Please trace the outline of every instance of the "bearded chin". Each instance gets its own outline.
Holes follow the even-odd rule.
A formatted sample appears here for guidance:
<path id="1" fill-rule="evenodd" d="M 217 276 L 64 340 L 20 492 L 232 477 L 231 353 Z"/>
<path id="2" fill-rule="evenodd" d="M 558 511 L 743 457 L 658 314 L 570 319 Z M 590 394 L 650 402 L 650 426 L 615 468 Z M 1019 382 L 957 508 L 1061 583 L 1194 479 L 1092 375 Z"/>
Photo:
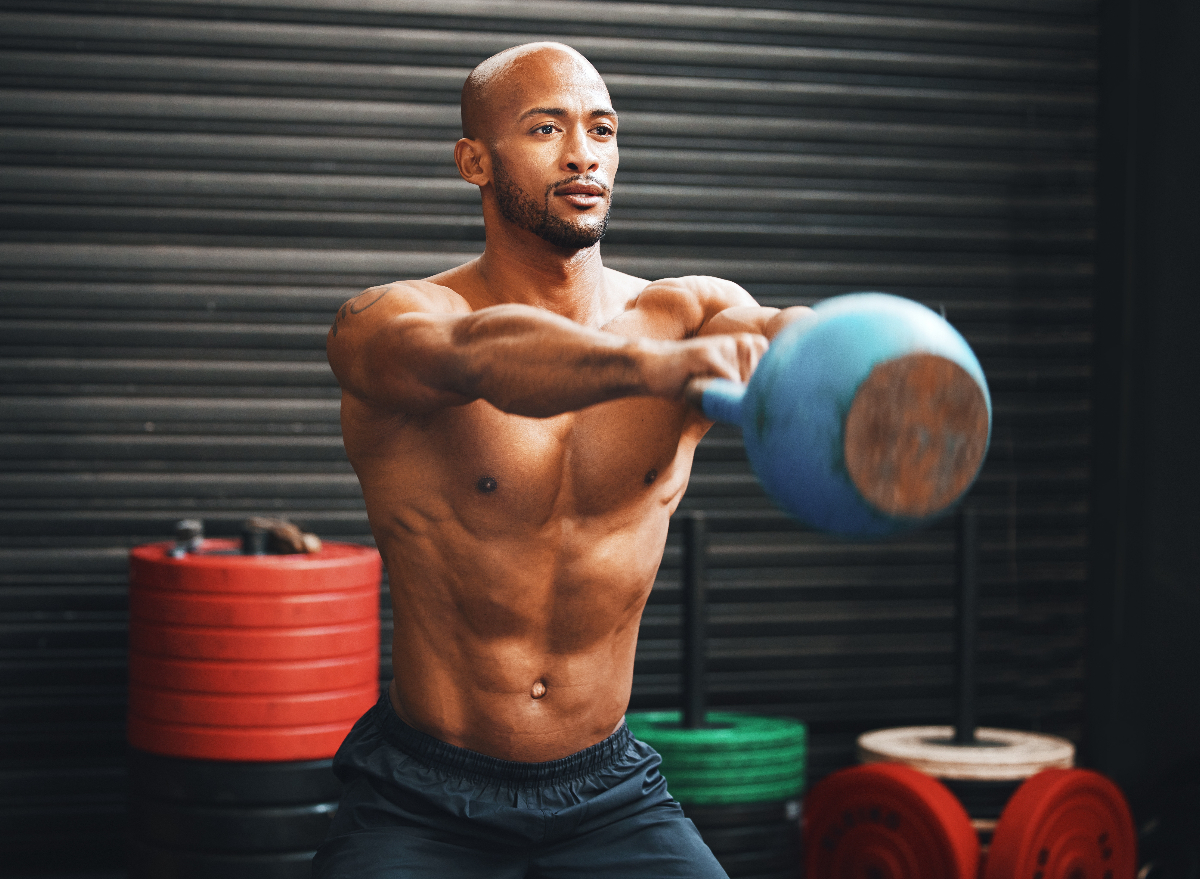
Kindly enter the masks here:
<path id="1" fill-rule="evenodd" d="M 551 244 L 564 249 L 577 250 L 588 248 L 598 243 L 604 236 L 607 229 L 609 214 L 608 206 L 602 220 L 590 222 L 571 222 L 549 213 L 549 190 L 541 204 L 511 180 L 498 161 L 494 161 L 494 190 L 501 215 L 517 226 L 536 235 Z"/>

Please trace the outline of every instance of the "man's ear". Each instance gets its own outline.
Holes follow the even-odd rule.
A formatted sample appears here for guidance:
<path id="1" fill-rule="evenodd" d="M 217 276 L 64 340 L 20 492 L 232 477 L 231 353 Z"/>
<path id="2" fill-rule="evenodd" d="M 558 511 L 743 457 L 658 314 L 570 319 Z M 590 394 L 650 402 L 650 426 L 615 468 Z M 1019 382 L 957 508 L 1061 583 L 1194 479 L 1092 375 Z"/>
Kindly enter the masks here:
<path id="1" fill-rule="evenodd" d="M 461 177 L 471 184 L 482 187 L 491 181 L 490 156 L 486 147 L 481 140 L 462 138 L 456 142 L 454 151 L 455 161 Z"/>

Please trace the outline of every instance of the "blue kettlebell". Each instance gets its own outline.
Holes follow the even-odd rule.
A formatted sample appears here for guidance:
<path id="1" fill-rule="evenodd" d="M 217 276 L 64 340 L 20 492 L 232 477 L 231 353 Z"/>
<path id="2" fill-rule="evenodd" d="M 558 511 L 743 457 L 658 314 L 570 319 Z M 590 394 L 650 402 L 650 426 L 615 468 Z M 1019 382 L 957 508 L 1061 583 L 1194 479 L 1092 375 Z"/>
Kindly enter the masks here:
<path id="1" fill-rule="evenodd" d="M 713 420 L 740 425 L 751 466 L 768 493 L 786 511 L 814 528 L 846 536 L 873 537 L 910 529 L 952 508 L 974 482 L 986 454 L 991 430 L 991 400 L 981 366 L 962 336 L 937 314 L 916 302 L 884 293 L 856 293 L 820 301 L 810 315 L 788 326 L 775 338 L 747 385 L 722 379 L 700 380 L 694 389 L 703 412 Z"/>

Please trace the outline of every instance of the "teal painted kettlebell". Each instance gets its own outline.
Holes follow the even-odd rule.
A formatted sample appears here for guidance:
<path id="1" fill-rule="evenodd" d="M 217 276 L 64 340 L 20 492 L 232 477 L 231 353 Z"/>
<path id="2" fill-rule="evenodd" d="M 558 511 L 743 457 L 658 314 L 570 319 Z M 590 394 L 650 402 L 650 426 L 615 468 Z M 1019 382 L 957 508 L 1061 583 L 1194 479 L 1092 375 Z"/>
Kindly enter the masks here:
<path id="1" fill-rule="evenodd" d="M 709 418 L 741 426 L 749 460 L 765 489 L 783 509 L 814 528 L 847 536 L 882 536 L 914 527 L 951 509 L 970 487 L 981 468 L 990 441 L 991 403 L 986 380 L 976 357 L 960 334 L 936 313 L 911 300 L 883 293 L 856 293 L 818 302 L 811 314 L 788 326 L 775 338 L 747 385 L 721 379 L 704 380 L 698 388 L 701 408 Z"/>

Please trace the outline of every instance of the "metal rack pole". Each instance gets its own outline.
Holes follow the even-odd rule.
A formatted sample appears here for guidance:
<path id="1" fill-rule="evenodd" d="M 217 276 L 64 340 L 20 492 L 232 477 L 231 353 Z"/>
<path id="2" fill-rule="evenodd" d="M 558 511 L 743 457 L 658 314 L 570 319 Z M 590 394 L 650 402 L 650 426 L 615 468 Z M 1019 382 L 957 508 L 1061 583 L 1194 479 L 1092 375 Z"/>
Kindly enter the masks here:
<path id="1" fill-rule="evenodd" d="M 706 519 L 703 512 L 695 511 L 682 515 L 682 550 L 681 573 L 683 644 L 683 722 L 684 728 L 698 728 L 705 725 L 706 709 L 706 684 L 705 680 L 707 619 L 705 558 L 707 539 Z"/>
<path id="2" fill-rule="evenodd" d="M 977 709 L 976 703 L 977 675 L 978 579 L 977 571 L 978 533 L 977 513 L 973 506 L 964 503 L 959 512 L 957 542 L 957 586 L 956 605 L 957 627 L 957 697 L 954 742 L 960 745 L 970 745 L 976 743 Z"/>

